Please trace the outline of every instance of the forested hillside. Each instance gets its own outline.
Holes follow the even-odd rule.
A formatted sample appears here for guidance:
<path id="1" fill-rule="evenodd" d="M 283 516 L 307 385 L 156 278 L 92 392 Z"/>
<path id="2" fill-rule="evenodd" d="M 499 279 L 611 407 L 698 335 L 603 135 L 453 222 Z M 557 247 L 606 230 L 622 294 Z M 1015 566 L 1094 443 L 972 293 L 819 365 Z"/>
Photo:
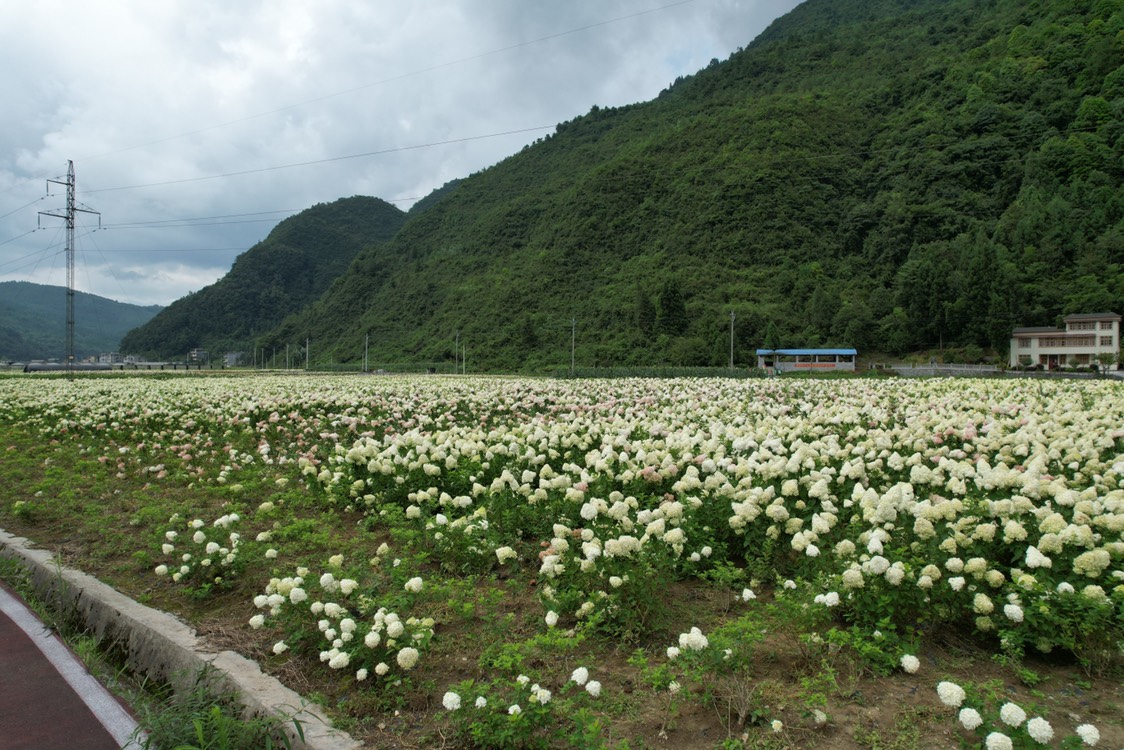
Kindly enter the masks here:
<path id="1" fill-rule="evenodd" d="M 267 238 L 238 257 L 225 277 L 199 291 L 179 299 L 146 324 L 128 333 L 121 342 L 122 352 L 162 358 L 181 357 L 197 346 L 219 355 L 228 351 L 250 351 L 256 338 L 320 296 L 337 276 L 343 273 L 362 248 L 389 240 L 405 222 L 406 214 L 394 206 L 377 198 L 353 197 L 315 206 L 280 222 Z"/>
<path id="2" fill-rule="evenodd" d="M 0 361 L 58 358 L 63 360 L 66 350 L 66 288 L 19 281 L 0 282 Z M 139 306 L 119 302 L 83 292 L 75 292 L 74 301 L 75 328 L 74 335 L 74 353 L 79 358 L 117 351 L 121 338 L 127 331 L 148 321 L 163 308 L 156 306 Z"/>
<path id="3" fill-rule="evenodd" d="M 735 315 L 736 359 L 746 364 L 755 345 L 840 345 L 899 352 L 951 345 L 1004 348 L 1013 324 L 1049 325 L 1066 312 L 1124 310 L 1124 0 L 809 0 L 736 54 L 672 85 L 651 103 L 591 112 L 558 126 L 555 134 L 451 188 L 425 212 L 411 218 L 392 242 L 365 250 L 323 298 L 261 340 L 268 347 L 313 340 L 313 355 L 337 361 L 362 358 L 364 336 L 370 335 L 372 357 L 385 361 L 452 360 L 455 335 L 468 346 L 469 363 L 479 368 L 540 370 L 569 361 L 572 332 L 580 364 L 720 364 L 726 362 L 731 313 Z"/>

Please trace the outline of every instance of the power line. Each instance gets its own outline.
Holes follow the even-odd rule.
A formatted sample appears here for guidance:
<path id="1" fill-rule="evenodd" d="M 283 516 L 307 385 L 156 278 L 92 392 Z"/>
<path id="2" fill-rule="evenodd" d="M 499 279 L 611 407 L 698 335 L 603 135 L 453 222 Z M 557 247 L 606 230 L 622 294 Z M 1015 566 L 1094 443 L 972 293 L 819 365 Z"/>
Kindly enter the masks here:
<path id="1" fill-rule="evenodd" d="M 86 193 L 99 193 L 180 184 L 247 175 L 354 159 L 460 143 L 544 130 L 552 130 L 555 126 L 532 127 L 477 136 L 472 136 L 442 141 L 380 150 L 356 154 L 282 165 L 278 165 L 235 172 L 141 184 L 87 190 Z"/>
<path id="2" fill-rule="evenodd" d="M 125 222 L 104 226 L 117 228 L 134 227 L 173 223 L 177 224 L 200 221 L 211 221 L 221 219 L 282 214 L 291 214 L 300 212 L 305 209 L 278 209 L 243 213 L 197 217 L 191 217 L 130 222 Z"/>
<path id="3" fill-rule="evenodd" d="M 311 104 L 355 93 L 386 84 L 437 71 L 570 35 L 696 2 L 693 0 L 679 0 L 662 6 L 617 17 L 481 53 L 420 69 L 295 103 L 286 105 L 270 110 L 167 137 L 85 158 L 85 162 L 170 141 L 277 114 Z"/>
<path id="4" fill-rule="evenodd" d="M 169 248 L 165 247 L 153 248 L 106 249 L 104 252 L 111 254 L 152 253 L 192 253 L 215 252 L 242 252 L 250 248 L 244 246 L 237 246 L 233 247 L 213 248 Z"/>
<path id="5" fill-rule="evenodd" d="M 39 197 L 24 205 L 10 211 L 4 215 L 0 215 L 0 219 L 4 219 L 11 215 L 31 206 L 40 201 L 45 199 L 48 196 L 44 195 Z"/>
<path id="6" fill-rule="evenodd" d="M 39 230 L 37 228 L 11 238 L 2 242 L 0 242 L 0 246 L 2 246 L 18 240 L 31 234 Z"/>

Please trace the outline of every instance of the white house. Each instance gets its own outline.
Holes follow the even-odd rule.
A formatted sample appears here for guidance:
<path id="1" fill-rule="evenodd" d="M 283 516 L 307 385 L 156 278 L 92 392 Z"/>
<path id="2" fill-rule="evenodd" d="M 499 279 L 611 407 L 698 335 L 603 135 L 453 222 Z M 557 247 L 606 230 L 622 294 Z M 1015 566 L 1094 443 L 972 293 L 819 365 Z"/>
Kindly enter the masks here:
<path id="1" fill-rule="evenodd" d="M 1010 343 L 1009 366 L 1014 367 L 1021 365 L 1041 365 L 1046 368 L 1084 366 L 1096 363 L 1099 355 L 1111 355 L 1115 360 L 1120 350 L 1121 315 L 1114 313 L 1071 314 L 1064 318 L 1065 329 L 1047 327 L 1023 327 L 1014 329 Z"/>

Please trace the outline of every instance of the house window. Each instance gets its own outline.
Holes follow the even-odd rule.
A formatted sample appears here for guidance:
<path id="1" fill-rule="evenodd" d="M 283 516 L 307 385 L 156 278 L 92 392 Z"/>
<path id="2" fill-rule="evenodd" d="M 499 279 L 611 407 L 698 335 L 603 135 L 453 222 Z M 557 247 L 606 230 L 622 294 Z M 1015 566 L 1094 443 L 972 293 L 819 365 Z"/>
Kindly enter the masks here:
<path id="1" fill-rule="evenodd" d="M 1114 337 L 1110 336 L 1100 336 L 1100 346 L 1110 347 L 1114 345 Z"/>
<path id="2" fill-rule="evenodd" d="M 1078 322 L 1074 323 L 1070 323 L 1069 330 L 1095 330 L 1096 324 L 1093 322 Z"/>
<path id="3" fill-rule="evenodd" d="M 1031 348 L 1031 339 L 1024 337 L 1018 339 L 1018 344 L 1020 348 Z"/>
<path id="4" fill-rule="evenodd" d="M 1100 330 L 1114 330 L 1114 323 L 1110 321 L 1105 321 L 1100 323 Z"/>

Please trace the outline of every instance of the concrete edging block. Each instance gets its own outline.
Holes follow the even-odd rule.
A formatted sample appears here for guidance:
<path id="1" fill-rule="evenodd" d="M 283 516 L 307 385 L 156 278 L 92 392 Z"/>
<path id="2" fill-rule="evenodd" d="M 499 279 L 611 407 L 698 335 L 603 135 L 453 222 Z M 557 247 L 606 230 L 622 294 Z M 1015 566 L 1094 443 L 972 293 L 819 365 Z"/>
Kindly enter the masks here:
<path id="1" fill-rule="evenodd" d="M 197 678 L 209 666 L 214 668 L 215 679 L 210 687 L 215 694 L 234 693 L 249 715 L 275 714 L 285 719 L 283 727 L 295 750 L 359 750 L 362 746 L 347 734 L 332 728 L 330 721 L 319 708 L 262 671 L 257 663 L 234 652 L 209 650 L 191 627 L 170 614 L 142 605 L 90 575 L 60 566 L 49 552 L 32 547 L 29 541 L 0 529 L 0 556 L 17 560 L 28 570 L 36 594 L 60 610 L 73 612 L 100 641 L 119 644 L 124 651 L 129 669 L 152 679 L 171 684 L 176 691 L 193 688 Z M 304 740 L 297 735 L 292 720 L 300 722 Z"/>

